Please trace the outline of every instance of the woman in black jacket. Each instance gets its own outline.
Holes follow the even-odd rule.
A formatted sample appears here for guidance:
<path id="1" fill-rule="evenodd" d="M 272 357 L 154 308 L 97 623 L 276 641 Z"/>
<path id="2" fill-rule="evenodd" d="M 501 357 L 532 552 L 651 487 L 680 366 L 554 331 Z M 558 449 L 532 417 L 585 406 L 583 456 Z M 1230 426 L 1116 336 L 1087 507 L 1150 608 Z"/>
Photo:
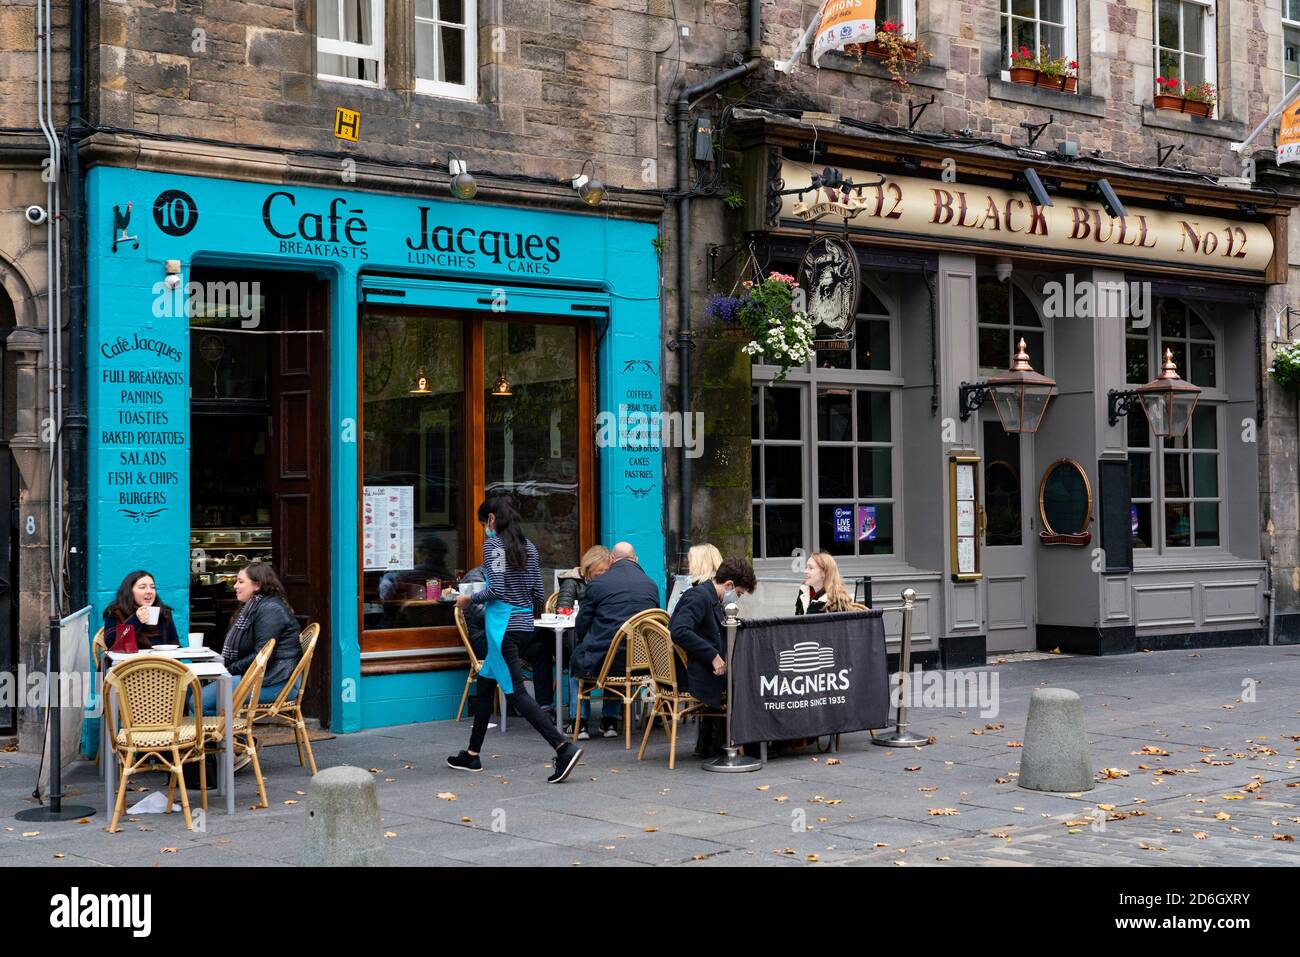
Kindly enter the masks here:
<path id="1" fill-rule="evenodd" d="M 150 649 L 156 644 L 179 644 L 171 608 L 166 605 L 157 594 L 154 577 L 148 571 L 138 570 L 126 575 L 119 586 L 113 602 L 104 610 L 103 625 L 105 646 L 111 650 L 116 640 L 119 627 L 125 625 L 133 627 L 138 649 Z M 144 620 L 152 617 L 151 610 L 157 608 L 157 622 L 152 624 Z"/>
<path id="2" fill-rule="evenodd" d="M 272 702 L 283 688 L 301 658 L 298 623 L 287 601 L 282 584 L 269 564 L 256 562 L 242 569 L 237 576 L 234 589 L 241 608 L 227 635 L 221 652 L 227 668 L 235 677 L 243 675 L 252 664 L 258 651 L 273 638 L 276 644 L 266 667 L 259 701 Z M 210 715 L 219 713 L 217 682 L 210 682 L 203 689 L 203 712 Z"/>

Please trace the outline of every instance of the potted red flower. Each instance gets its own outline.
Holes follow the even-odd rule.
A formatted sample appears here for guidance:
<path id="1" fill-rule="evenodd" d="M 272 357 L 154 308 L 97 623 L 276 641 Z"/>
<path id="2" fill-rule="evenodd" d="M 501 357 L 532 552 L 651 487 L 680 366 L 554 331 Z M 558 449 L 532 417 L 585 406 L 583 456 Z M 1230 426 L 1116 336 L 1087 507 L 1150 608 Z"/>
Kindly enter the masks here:
<path id="1" fill-rule="evenodd" d="M 856 55 L 860 61 L 864 55 L 881 60 L 896 84 L 903 88 L 908 88 L 907 76 L 918 71 L 933 56 L 921 40 L 905 35 L 901 23 L 890 20 L 878 26 L 875 38 L 864 44 L 852 44 L 845 47 L 845 52 Z"/>
<path id="2" fill-rule="evenodd" d="M 1176 78 L 1156 77 L 1156 92 L 1153 99 L 1154 106 L 1158 109 L 1176 110 L 1181 112 L 1183 108 L 1183 98 L 1180 91 L 1182 85 Z"/>
<path id="3" fill-rule="evenodd" d="M 1077 60 L 1067 61 L 1066 57 L 1052 58 L 1044 48 L 1040 53 L 1037 63 L 1036 85 L 1072 93 L 1077 89 Z"/>
<path id="4" fill-rule="evenodd" d="M 1183 110 L 1192 115 L 1208 117 L 1212 114 L 1217 96 L 1214 86 L 1209 83 L 1203 83 L 1194 86 L 1190 85 L 1186 86 L 1183 92 Z"/>
<path id="5" fill-rule="evenodd" d="M 1010 78 L 1012 82 L 1030 85 L 1035 85 L 1039 71 L 1036 57 L 1026 46 L 1022 45 L 1011 54 Z"/>

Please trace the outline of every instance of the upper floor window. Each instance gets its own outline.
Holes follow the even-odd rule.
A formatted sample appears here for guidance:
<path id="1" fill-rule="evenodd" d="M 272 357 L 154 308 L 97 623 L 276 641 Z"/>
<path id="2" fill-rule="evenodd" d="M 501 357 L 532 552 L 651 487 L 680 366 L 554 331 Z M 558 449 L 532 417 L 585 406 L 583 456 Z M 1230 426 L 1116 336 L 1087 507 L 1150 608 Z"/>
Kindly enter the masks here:
<path id="1" fill-rule="evenodd" d="M 1300 79 L 1300 0 L 1282 0 L 1283 52 L 1284 91 L 1289 91 Z"/>
<path id="2" fill-rule="evenodd" d="M 1003 70 L 1010 66 L 1012 53 L 1025 46 L 1035 57 L 1042 53 L 1054 59 L 1066 58 L 1067 62 L 1076 60 L 1075 0 L 1001 0 L 1001 41 Z"/>
<path id="3" fill-rule="evenodd" d="M 476 0 L 415 0 L 415 60 L 416 92 L 461 99 L 475 99 L 477 95 L 477 29 Z"/>
<path id="4" fill-rule="evenodd" d="M 1216 82 L 1215 51 L 1215 10 L 1212 0 L 1156 0 L 1155 25 L 1157 75 L 1190 86 Z"/>
<path id="5" fill-rule="evenodd" d="M 901 32 L 904 36 L 916 37 L 916 0 L 878 0 L 875 19 L 878 26 L 891 21 L 900 24 Z"/>
<path id="6" fill-rule="evenodd" d="M 384 3 L 380 0 L 316 0 L 317 30 L 318 74 L 326 79 L 376 86 L 382 85 L 383 71 Z"/>

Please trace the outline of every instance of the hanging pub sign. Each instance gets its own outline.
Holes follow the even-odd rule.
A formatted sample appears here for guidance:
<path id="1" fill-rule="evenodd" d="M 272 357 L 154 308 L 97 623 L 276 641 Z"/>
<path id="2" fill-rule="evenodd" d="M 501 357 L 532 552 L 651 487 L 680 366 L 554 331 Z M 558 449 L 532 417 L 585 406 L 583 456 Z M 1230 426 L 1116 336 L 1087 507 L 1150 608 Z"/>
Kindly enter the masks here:
<path id="1" fill-rule="evenodd" d="M 810 245 L 800 265 L 799 284 L 806 296 L 808 316 L 813 319 L 816 349 L 849 349 L 851 344 L 860 286 L 860 270 L 856 254 L 848 242 L 832 236 L 822 236 Z"/>

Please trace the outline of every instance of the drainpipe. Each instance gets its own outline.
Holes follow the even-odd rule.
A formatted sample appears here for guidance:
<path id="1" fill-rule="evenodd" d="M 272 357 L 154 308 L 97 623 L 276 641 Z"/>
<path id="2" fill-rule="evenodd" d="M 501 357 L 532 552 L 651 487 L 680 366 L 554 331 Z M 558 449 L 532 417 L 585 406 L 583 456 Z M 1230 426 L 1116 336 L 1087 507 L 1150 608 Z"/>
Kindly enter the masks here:
<path id="1" fill-rule="evenodd" d="M 690 261 L 690 182 L 689 153 L 691 132 L 689 122 L 690 104 L 695 100 L 755 71 L 761 63 L 761 33 L 760 0 L 749 0 L 749 45 L 746 62 L 693 85 L 684 87 L 677 96 L 673 120 L 676 127 L 675 165 L 677 202 L 677 286 L 679 330 L 677 338 L 668 345 L 679 354 L 679 402 L 684 422 L 691 414 L 689 367 L 690 353 L 693 347 L 690 313 L 691 276 Z M 692 465 L 684 442 L 680 457 L 679 556 L 684 556 L 691 543 Z"/>
<path id="2" fill-rule="evenodd" d="M 87 254 L 85 236 L 85 184 L 79 145 L 84 129 L 86 45 L 85 38 L 86 0 L 69 0 L 69 110 L 67 131 L 68 261 L 68 364 L 69 376 L 67 413 L 64 425 L 68 446 L 66 477 L 68 488 L 69 546 L 67 559 L 68 567 L 70 609 L 82 608 L 87 602 L 87 545 L 86 541 L 87 485 L 86 436 L 87 432 L 85 347 Z"/>

